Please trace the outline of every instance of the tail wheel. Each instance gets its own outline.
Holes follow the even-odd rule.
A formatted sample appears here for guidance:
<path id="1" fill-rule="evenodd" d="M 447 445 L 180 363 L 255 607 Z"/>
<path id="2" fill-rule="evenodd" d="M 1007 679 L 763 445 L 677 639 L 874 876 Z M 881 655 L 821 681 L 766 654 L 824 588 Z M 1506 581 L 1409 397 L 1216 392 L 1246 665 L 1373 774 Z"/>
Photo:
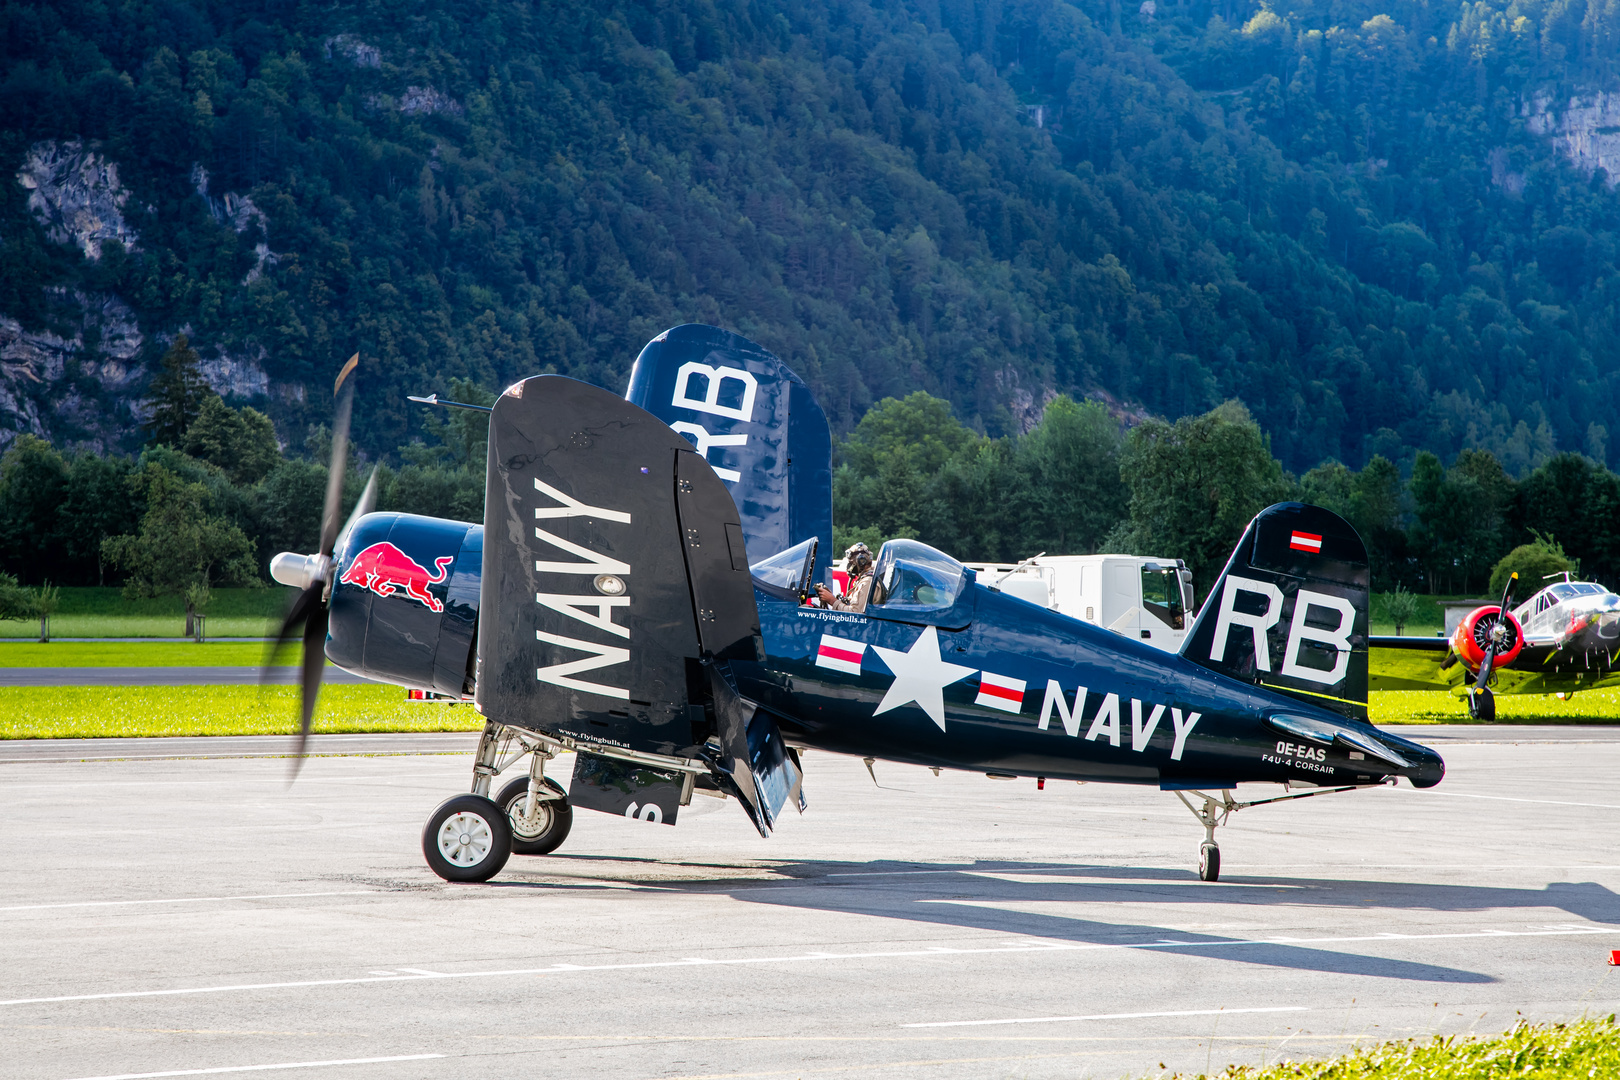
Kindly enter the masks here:
<path id="1" fill-rule="evenodd" d="M 512 836 L 506 814 L 491 800 L 478 795 L 462 794 L 446 800 L 430 816 L 423 830 L 422 843 L 426 860 L 431 869 L 443 879 L 455 882 L 486 882 L 503 868 L 511 854 Z"/>
<path id="2" fill-rule="evenodd" d="M 502 788 L 495 801 L 504 812 L 512 835 L 511 852 L 517 855 L 543 855 L 551 853 L 563 843 L 571 830 L 572 810 L 560 785 L 548 777 L 542 779 L 542 784 L 560 797 L 540 802 L 533 826 L 526 823 L 527 798 L 529 779 L 525 776 L 513 780 Z"/>

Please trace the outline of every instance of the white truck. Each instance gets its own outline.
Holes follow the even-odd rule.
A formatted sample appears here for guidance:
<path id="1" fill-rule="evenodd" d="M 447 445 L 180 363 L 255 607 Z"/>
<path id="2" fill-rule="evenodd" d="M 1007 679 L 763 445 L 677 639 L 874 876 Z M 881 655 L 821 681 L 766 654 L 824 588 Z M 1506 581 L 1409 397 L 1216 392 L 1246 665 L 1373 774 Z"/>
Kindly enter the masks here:
<path id="1" fill-rule="evenodd" d="M 968 563 L 980 582 L 1019 598 L 1148 643 L 1169 653 L 1178 651 L 1195 614 L 1192 577 L 1183 560 L 1116 554 L 1076 556 L 1049 556 L 1042 554 L 1016 564 Z M 843 559 L 833 562 L 833 578 L 840 593 L 848 586 Z"/>
<path id="2" fill-rule="evenodd" d="M 1033 603 L 1143 641 L 1169 652 L 1178 651 L 1194 616 L 1192 575 L 1182 560 L 1130 555 L 1047 556 L 1043 554 L 1016 564 L 967 564 L 977 572 L 979 582 Z"/>

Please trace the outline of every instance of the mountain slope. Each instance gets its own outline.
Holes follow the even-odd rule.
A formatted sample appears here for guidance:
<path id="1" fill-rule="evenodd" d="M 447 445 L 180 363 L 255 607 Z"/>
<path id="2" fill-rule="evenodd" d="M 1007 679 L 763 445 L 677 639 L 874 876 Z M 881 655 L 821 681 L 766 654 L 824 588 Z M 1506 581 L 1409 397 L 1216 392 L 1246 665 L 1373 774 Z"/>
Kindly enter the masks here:
<path id="1" fill-rule="evenodd" d="M 548 369 L 619 388 L 640 345 L 664 326 L 692 319 L 728 325 L 776 350 L 810 381 L 843 431 L 876 399 L 926 388 L 993 433 L 1027 428 L 1052 392 L 1091 393 L 1173 417 L 1244 399 L 1286 465 L 1486 445 L 1518 472 L 1562 448 L 1606 457 L 1607 426 L 1620 397 L 1614 269 L 1617 197 L 1559 150 L 1603 134 L 1569 130 L 1563 95 L 1607 85 L 1614 14 L 1567 0 L 1537 7 L 1340 4 L 1283 11 L 1237 4 L 967 3 L 418 4 L 407 17 L 380 5 L 68 2 L 0 9 L 0 154 L 26 178 L 0 191 L 0 356 L 8 360 L 0 400 L 11 428 L 128 446 L 137 416 L 128 406 L 169 334 L 187 328 L 216 384 L 264 403 L 291 443 L 325 416 L 321 386 L 352 350 L 366 356 L 356 437 L 372 455 L 386 453 L 421 430 L 403 398 L 465 374 L 492 386 Z M 110 333 L 109 304 L 131 313 Z"/>

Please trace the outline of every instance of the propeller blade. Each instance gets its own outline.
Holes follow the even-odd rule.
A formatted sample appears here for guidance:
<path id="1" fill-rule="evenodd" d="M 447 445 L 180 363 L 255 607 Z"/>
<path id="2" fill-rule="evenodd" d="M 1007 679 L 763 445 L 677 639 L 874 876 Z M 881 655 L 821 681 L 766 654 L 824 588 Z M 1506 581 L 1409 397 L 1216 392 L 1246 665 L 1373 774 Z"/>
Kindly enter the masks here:
<path id="1" fill-rule="evenodd" d="M 1494 660 L 1500 635 L 1493 631 L 1507 624 L 1508 614 L 1508 604 L 1514 583 L 1518 576 L 1515 571 L 1507 581 L 1498 610 L 1492 621 L 1491 643 L 1486 648 L 1474 686 L 1476 694 L 1485 688 L 1491 675 Z"/>
<path id="2" fill-rule="evenodd" d="M 1513 572 L 1505 585 L 1501 601 L 1499 605 L 1499 610 L 1498 619 L 1507 613 L 1509 601 L 1514 584 L 1518 577 L 1517 572 Z"/>
<path id="3" fill-rule="evenodd" d="M 334 391 L 337 401 L 333 426 L 329 475 L 322 523 L 320 555 L 331 556 L 338 533 L 338 517 L 341 507 L 342 488 L 347 466 L 347 446 L 355 385 L 347 378 L 358 366 L 359 354 L 355 353 L 343 367 L 334 386 Z"/>
<path id="4" fill-rule="evenodd" d="M 358 500 L 350 515 L 337 535 L 337 540 L 342 540 L 360 518 L 371 512 L 376 500 L 376 480 L 377 470 L 374 466 Z"/>
<path id="5" fill-rule="evenodd" d="M 1487 648 L 1483 656 L 1477 677 L 1475 681 L 1475 692 L 1477 693 L 1485 687 L 1492 673 L 1492 667 L 1496 650 L 1494 640 Z"/>
<path id="6" fill-rule="evenodd" d="M 327 635 L 329 611 L 325 604 L 319 604 L 305 624 L 301 686 L 302 708 L 300 729 L 295 746 L 290 780 L 296 778 L 304 758 L 325 663 L 324 644 Z"/>
<path id="7" fill-rule="evenodd" d="M 296 628 L 305 623 L 313 611 L 320 606 L 324 583 L 317 582 L 303 589 L 295 599 L 274 640 L 267 652 L 262 676 L 267 677 L 274 658 L 292 638 Z"/>

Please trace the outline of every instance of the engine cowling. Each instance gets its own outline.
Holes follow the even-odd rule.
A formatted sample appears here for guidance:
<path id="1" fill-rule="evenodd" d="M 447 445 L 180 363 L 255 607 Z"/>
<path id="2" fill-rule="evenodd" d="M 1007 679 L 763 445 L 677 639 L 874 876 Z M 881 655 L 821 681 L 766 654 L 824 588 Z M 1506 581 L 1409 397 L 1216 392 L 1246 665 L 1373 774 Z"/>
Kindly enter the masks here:
<path id="1" fill-rule="evenodd" d="M 1493 636 L 1500 630 L 1492 663 L 1494 669 L 1511 664 L 1523 648 L 1524 638 L 1522 627 L 1511 612 L 1502 612 L 1498 605 L 1487 605 L 1473 610 L 1459 624 L 1454 633 L 1451 645 L 1453 651 L 1470 670 L 1477 672 L 1483 662 L 1486 649 L 1491 645 Z"/>
<path id="2" fill-rule="evenodd" d="M 372 513 L 355 522 L 335 560 L 326 655 L 335 665 L 361 676 L 458 697 L 472 695 L 484 526 L 402 513 Z"/>

